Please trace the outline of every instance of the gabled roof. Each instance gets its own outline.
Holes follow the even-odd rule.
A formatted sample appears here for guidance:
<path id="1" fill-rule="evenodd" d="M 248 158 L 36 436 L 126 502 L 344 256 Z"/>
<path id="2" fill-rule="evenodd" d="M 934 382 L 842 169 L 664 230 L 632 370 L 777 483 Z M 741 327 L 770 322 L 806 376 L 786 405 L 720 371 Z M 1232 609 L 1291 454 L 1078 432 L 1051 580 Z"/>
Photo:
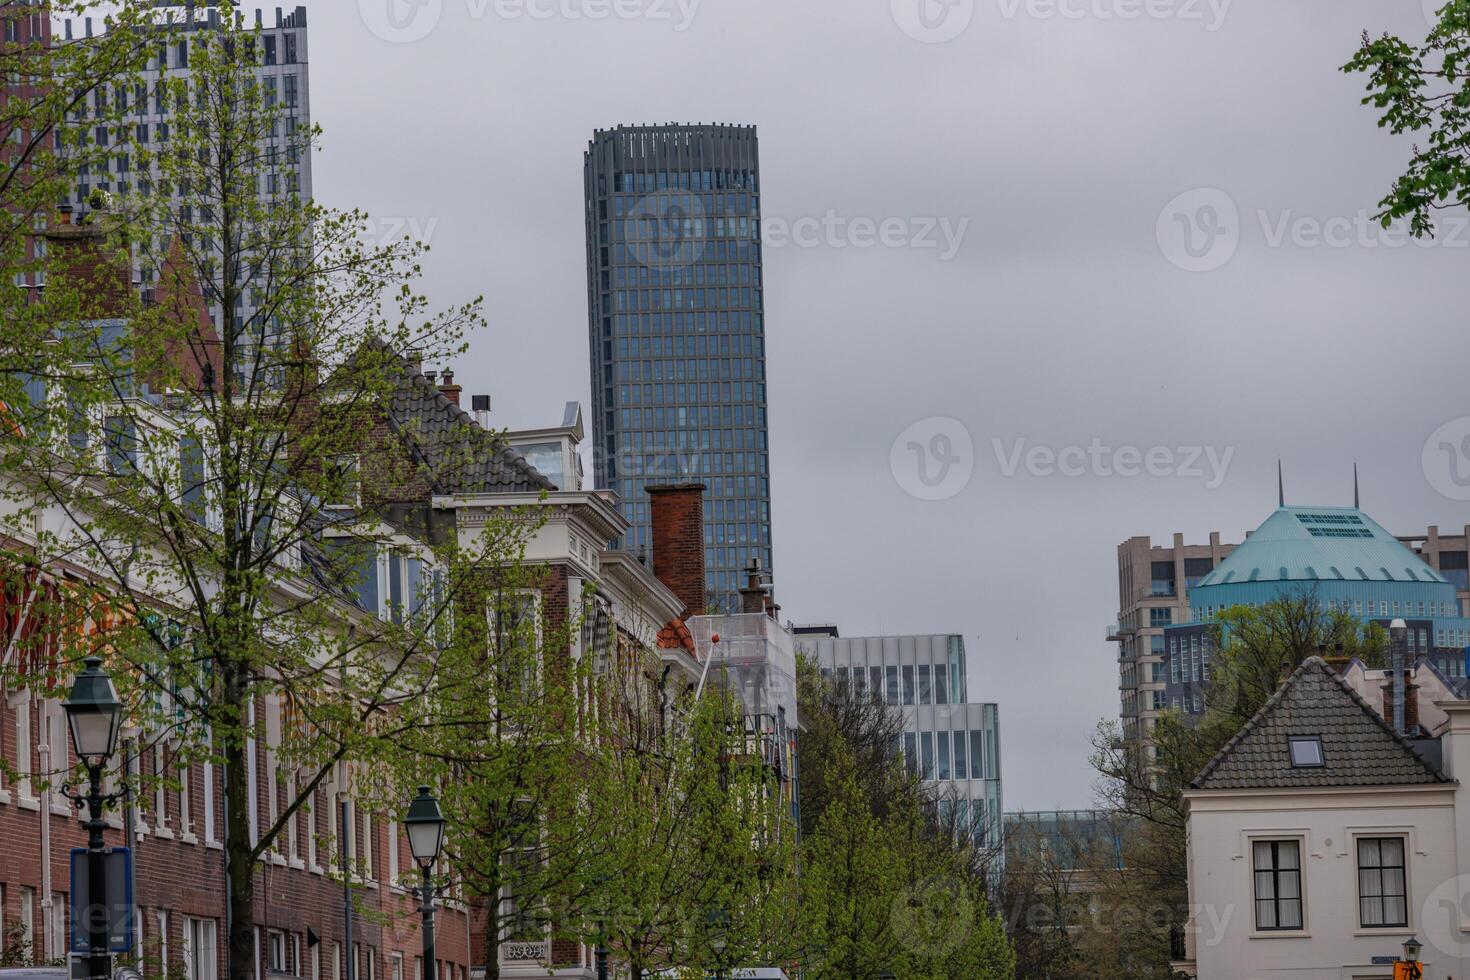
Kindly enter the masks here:
<path id="1" fill-rule="evenodd" d="M 1414 582 L 1422 584 L 1445 584 L 1447 580 L 1360 509 L 1301 506 L 1284 506 L 1276 511 L 1194 588 L 1260 581 L 1341 581 Z"/>
<path id="2" fill-rule="evenodd" d="M 1405 785 L 1446 783 L 1452 781 L 1424 760 L 1319 657 L 1311 657 L 1298 668 L 1245 726 L 1240 729 L 1191 783 L 1193 789 L 1212 790 Z M 1292 766 L 1289 740 L 1293 736 L 1319 736 L 1323 765 L 1309 768 Z"/>
<path id="3" fill-rule="evenodd" d="M 409 440 L 430 472 L 436 494 L 535 493 L 557 489 L 543 475 L 446 396 L 408 360 L 397 356 L 390 364 L 396 362 L 400 374 L 387 406 L 389 423 L 397 433 Z"/>

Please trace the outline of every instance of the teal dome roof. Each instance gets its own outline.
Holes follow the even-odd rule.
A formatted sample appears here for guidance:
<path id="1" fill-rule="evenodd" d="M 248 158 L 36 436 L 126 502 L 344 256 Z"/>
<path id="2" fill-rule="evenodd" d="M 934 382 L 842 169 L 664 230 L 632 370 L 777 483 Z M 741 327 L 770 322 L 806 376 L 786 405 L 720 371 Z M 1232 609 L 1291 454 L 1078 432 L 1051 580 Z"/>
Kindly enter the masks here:
<path id="1" fill-rule="evenodd" d="M 1442 576 L 1360 509 L 1299 506 L 1280 507 L 1195 588 L 1271 581 L 1364 581 L 1432 584 L 1449 584 Z"/>

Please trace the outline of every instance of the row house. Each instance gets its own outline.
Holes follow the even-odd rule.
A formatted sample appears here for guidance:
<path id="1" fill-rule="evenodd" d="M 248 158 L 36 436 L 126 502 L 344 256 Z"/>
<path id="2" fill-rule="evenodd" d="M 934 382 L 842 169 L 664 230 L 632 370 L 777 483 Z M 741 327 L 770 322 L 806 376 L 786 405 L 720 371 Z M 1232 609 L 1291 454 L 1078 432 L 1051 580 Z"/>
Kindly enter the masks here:
<path id="1" fill-rule="evenodd" d="M 1304 980 L 1391 980 L 1399 961 L 1415 962 L 1427 980 L 1464 977 L 1470 969 L 1470 807 L 1464 778 L 1470 768 L 1470 703 L 1455 697 L 1446 678 L 1424 658 L 1396 684 L 1392 671 L 1367 670 L 1354 660 L 1341 672 L 1322 658 L 1312 656 L 1287 678 L 1265 705 L 1213 758 L 1185 792 L 1190 918 L 1174 969 L 1198 980 L 1289 977 Z"/>
<path id="2" fill-rule="evenodd" d="M 562 425 L 526 433 L 498 434 L 460 408 L 452 374 L 427 374 L 413 357 L 389 358 L 393 393 L 361 434 L 359 455 L 335 463 L 356 468 L 358 499 L 319 502 L 341 524 L 357 509 L 379 515 L 385 527 L 362 551 L 362 573 L 339 601 L 343 622 L 400 615 L 405 599 L 436 575 L 428 547 L 451 536 L 470 548 L 496 513 L 544 515 L 527 546 L 526 561 L 538 571 L 526 607 L 546 626 L 578 623 L 564 650 L 542 650 L 543 657 L 592 657 L 599 675 L 617 677 L 629 697 L 649 704 L 656 724 L 672 724 L 677 700 L 695 688 L 701 669 L 686 618 L 703 611 L 703 563 L 697 534 L 686 571 L 661 577 L 643 561 L 610 547 L 628 528 L 611 493 L 582 489 L 578 445 L 583 435 L 579 411 L 569 411 Z M 416 898 L 400 886 L 414 867 L 396 814 L 374 811 L 353 788 L 361 774 L 340 763 L 258 863 L 254 911 L 257 977 L 289 976 L 319 980 L 418 980 L 424 975 Z M 0 602 L 0 655 L 7 657 L 9 686 L 0 691 L 0 931 L 37 963 L 61 959 L 68 953 L 68 852 L 86 841 L 81 819 L 58 791 L 75 764 L 60 703 L 68 680 L 60 656 L 62 629 L 93 631 L 104 643 L 109 617 L 80 609 L 72 626 L 49 623 L 35 611 L 63 607 L 71 583 L 97 583 L 96 569 L 58 559 L 7 580 Z M 225 965 L 224 772 L 208 760 L 183 762 L 176 739 L 136 726 L 124 731 L 116 763 L 147 785 L 109 815 L 108 845 L 134 848 L 134 957 L 146 977 L 181 971 L 190 980 L 217 980 Z M 438 977 L 467 980 L 494 954 L 508 976 L 592 976 L 592 951 L 573 942 L 508 943 L 487 951 L 462 893 L 452 889 L 438 915 Z M 261 732 L 247 754 L 251 836 L 277 823 L 296 794 L 276 750 L 303 719 L 290 701 L 263 696 L 249 709 Z M 55 249 L 74 249 L 83 275 L 99 274 L 100 231 L 69 220 L 54 231 Z M 180 295 L 151 295 L 148 301 L 179 303 L 178 315 L 199 318 L 201 333 L 209 332 L 208 315 L 196 286 Z M 37 543 L 14 527 L 3 545 L 21 555 Z M 344 868 L 357 912 L 348 940 L 342 877 Z M 699 487 L 667 495 L 699 516 Z M 101 307 L 128 287 L 102 282 L 95 294 Z M 681 540 L 654 543 L 656 555 L 691 545 Z M 47 511 L 40 523 L 59 529 L 67 516 Z M 195 381 L 211 375 L 210 365 L 196 365 Z"/>
<path id="3" fill-rule="evenodd" d="M 60 792 L 77 766 L 61 705 L 79 638 L 100 647 L 125 614 L 96 597 L 107 592 L 106 578 L 83 552 L 58 558 L 42 553 L 42 531 L 53 541 L 75 539 L 75 522 L 65 508 L 53 504 L 23 523 L 8 512 L 3 547 L 19 559 L 7 562 L 0 597 L 0 931 L 14 957 L 39 963 L 63 960 L 69 952 L 69 851 L 86 844 L 82 818 Z M 359 804 L 352 767 L 340 764 L 288 820 L 283 835 L 258 863 L 253 914 L 256 977 L 289 976 L 318 980 L 407 980 L 424 976 L 416 900 L 399 882 L 414 866 L 396 816 Z M 224 969 L 226 932 L 224 774 L 219 765 L 185 755 L 179 731 L 130 721 L 123 730 L 108 782 L 131 787 L 121 806 L 110 812 L 106 844 L 133 849 L 133 957 L 146 977 L 184 974 L 191 980 L 215 980 Z M 303 723 L 289 702 L 264 696 L 247 708 L 260 733 L 247 749 L 248 827 L 253 840 L 287 814 L 293 773 L 283 771 L 276 754 L 284 733 Z M 105 255 L 103 229 L 65 214 L 44 235 L 65 274 L 89 285 L 90 324 L 122 337 L 130 324 L 116 317 L 132 284 L 117 280 Z M 438 977 L 469 980 L 469 916 L 460 896 L 452 891 L 439 918 Z M 199 288 L 186 282 L 180 262 L 143 295 L 143 302 L 198 321 L 208 350 L 217 345 Z M 190 383 L 199 383 L 217 369 L 209 353 L 183 372 Z M 152 708 L 166 717 L 176 691 L 159 682 Z M 387 610 L 355 610 L 345 597 L 331 602 L 344 621 Z M 344 911 L 344 884 L 351 889 L 357 914 L 350 935 Z M 146 597 L 161 617 L 169 617 L 169 595 Z M 160 427 L 167 424 L 162 399 L 154 398 Z"/>
<path id="4" fill-rule="evenodd" d="M 649 725 L 665 729 L 678 724 L 680 703 L 695 689 L 704 669 L 687 622 L 705 611 L 701 485 L 648 488 L 655 526 L 651 563 L 613 546 L 630 527 L 611 491 L 583 489 L 580 444 L 585 435 L 580 406 L 568 404 L 560 424 L 523 431 L 496 432 L 490 428 L 487 396 L 473 396 L 474 415 L 460 406 L 463 392 L 452 371 L 428 371 L 412 357 L 403 357 L 383 429 L 368 436 L 360 463 L 364 484 L 405 508 L 426 508 L 424 522 L 436 536 L 451 535 L 463 555 L 482 554 L 490 529 L 519 514 L 536 515 L 521 561 L 533 574 L 517 584 L 518 597 L 544 637 L 564 637 L 562 645 L 542 644 L 543 669 L 555 669 L 555 661 L 590 658 L 588 676 L 599 692 L 586 691 L 580 702 L 588 712 L 615 700 L 623 709 L 638 708 Z M 474 931 L 471 962 L 481 965 L 493 954 L 504 977 L 595 977 L 594 950 L 566 939 L 503 941 L 488 951 L 482 931 Z M 383 459 L 398 445 L 407 445 L 422 464 L 408 480 L 382 480 Z"/>

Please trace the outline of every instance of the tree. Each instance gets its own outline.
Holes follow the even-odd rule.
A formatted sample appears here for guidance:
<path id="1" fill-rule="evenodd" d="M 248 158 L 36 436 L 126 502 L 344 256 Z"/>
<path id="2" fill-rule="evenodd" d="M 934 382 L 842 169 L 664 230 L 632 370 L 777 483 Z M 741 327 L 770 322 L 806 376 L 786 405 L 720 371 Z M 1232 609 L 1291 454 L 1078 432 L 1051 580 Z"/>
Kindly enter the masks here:
<path id="1" fill-rule="evenodd" d="M 485 977 L 499 978 L 501 943 L 542 943 L 547 936 L 572 937 L 591 890 L 590 863 L 600 843 L 587 800 L 588 776 L 596 764 L 586 702 L 595 654 L 576 660 L 567 655 L 571 638 L 583 628 L 580 619 L 551 619 L 542 599 L 545 569 L 525 561 L 525 542 L 543 520 L 527 513 L 500 530 L 510 537 L 490 549 L 503 557 L 492 564 L 481 557 L 457 569 L 455 639 L 440 652 L 435 681 L 426 709 L 430 723 L 407 733 L 397 744 L 402 763 L 388 771 L 437 785 L 447 823 L 446 856 L 475 903 L 473 922 L 482 943 Z M 401 797 L 401 787 L 389 786 L 388 798 Z"/>
<path id="2" fill-rule="evenodd" d="M 781 963 L 791 959 L 790 928 L 795 906 L 796 829 L 755 736 L 748 736 L 740 704 L 714 682 L 698 695 L 679 695 L 664 688 L 666 674 L 623 650 L 616 670 L 605 672 L 599 696 L 599 768 L 589 789 L 599 833 L 596 890 L 586 921 L 588 941 L 606 943 L 615 957 L 627 962 L 635 980 L 656 969 L 728 969 L 753 963 Z"/>
<path id="3" fill-rule="evenodd" d="M 472 560 L 432 534 L 432 520 L 391 491 L 422 478 L 425 462 L 408 451 L 363 457 L 364 434 L 383 430 L 410 349 L 434 357 L 461 350 L 463 332 L 481 323 L 477 301 L 432 316 L 412 287 L 424 247 L 412 241 L 367 246 L 363 214 L 328 210 L 302 197 L 286 178 L 292 157 L 310 152 L 318 133 L 294 126 L 259 79 L 257 38 L 224 2 L 217 29 L 189 31 L 191 77 L 160 79 L 155 95 L 175 105 L 167 142 L 141 143 L 131 126 L 113 126 L 105 156 L 129 158 L 134 184 L 111 200 L 99 197 L 86 221 L 47 228 L 45 295 L 0 321 L 0 399 L 9 410 L 2 495 L 14 578 L 31 583 L 42 569 L 66 569 L 73 578 L 42 597 L 60 627 L 61 649 L 44 636 L 23 663 L 57 677 L 85 652 L 105 653 L 139 732 L 183 763 L 204 758 L 224 765 L 224 854 L 229 902 L 228 969 L 231 980 L 254 976 L 255 869 L 323 786 L 385 761 L 384 748 L 423 722 L 423 698 L 434 687 L 442 627 L 456 599 L 430 580 L 430 570 Z M 271 751 L 280 776 L 258 825 L 248 804 L 247 747 L 278 729 Z M 379 557 L 399 563 L 418 587 L 389 597 L 378 592 Z M 87 128 L 63 131 L 63 155 L 101 154 Z M 165 26 L 134 26 L 118 37 L 150 46 Z M 488 451 L 484 440 L 460 439 L 466 458 Z M 135 268 L 143 273 L 143 291 L 131 287 Z"/>
<path id="4" fill-rule="evenodd" d="M 818 978 L 878 978 L 886 972 L 912 978 L 1012 977 L 1015 969 L 1014 952 L 987 900 L 991 870 L 985 852 L 975 844 L 972 829 L 941 818 L 939 802 L 894 752 L 904 728 L 902 715 L 878 699 L 861 697 L 845 684 L 824 682 L 813 664 L 803 659 L 798 666 L 804 731 L 798 748 L 802 779 L 802 843 L 801 920 L 803 974 Z"/>
<path id="5" fill-rule="evenodd" d="M 1415 145 L 1407 169 L 1395 181 L 1390 193 L 1380 201 L 1377 217 L 1387 227 L 1393 219 L 1410 218 L 1410 231 L 1416 238 L 1435 233 L 1434 212 L 1470 204 L 1470 0 L 1450 0 L 1439 10 L 1438 21 L 1424 42 L 1415 45 L 1389 33 L 1373 40 L 1365 30 L 1360 49 L 1342 70 L 1368 75 L 1367 92 L 1361 104 L 1373 106 L 1380 113 L 1378 125 L 1396 135 L 1411 133 L 1427 135 L 1427 146 Z"/>

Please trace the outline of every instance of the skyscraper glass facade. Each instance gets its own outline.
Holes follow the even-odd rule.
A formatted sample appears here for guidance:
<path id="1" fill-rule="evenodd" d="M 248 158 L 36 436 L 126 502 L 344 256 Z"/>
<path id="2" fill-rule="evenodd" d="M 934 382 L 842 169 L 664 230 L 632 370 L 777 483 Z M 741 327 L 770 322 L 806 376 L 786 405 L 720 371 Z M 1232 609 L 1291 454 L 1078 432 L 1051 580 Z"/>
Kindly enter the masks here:
<path id="1" fill-rule="evenodd" d="M 713 603 L 733 610 L 746 564 L 754 557 L 770 570 L 772 559 L 758 145 L 755 127 L 723 125 L 624 126 L 595 132 L 584 159 L 590 351 L 596 483 L 617 492 L 631 527 L 621 545 L 638 554 L 650 549 L 650 515 L 645 486 L 679 482 L 704 483 L 707 589 Z"/>

